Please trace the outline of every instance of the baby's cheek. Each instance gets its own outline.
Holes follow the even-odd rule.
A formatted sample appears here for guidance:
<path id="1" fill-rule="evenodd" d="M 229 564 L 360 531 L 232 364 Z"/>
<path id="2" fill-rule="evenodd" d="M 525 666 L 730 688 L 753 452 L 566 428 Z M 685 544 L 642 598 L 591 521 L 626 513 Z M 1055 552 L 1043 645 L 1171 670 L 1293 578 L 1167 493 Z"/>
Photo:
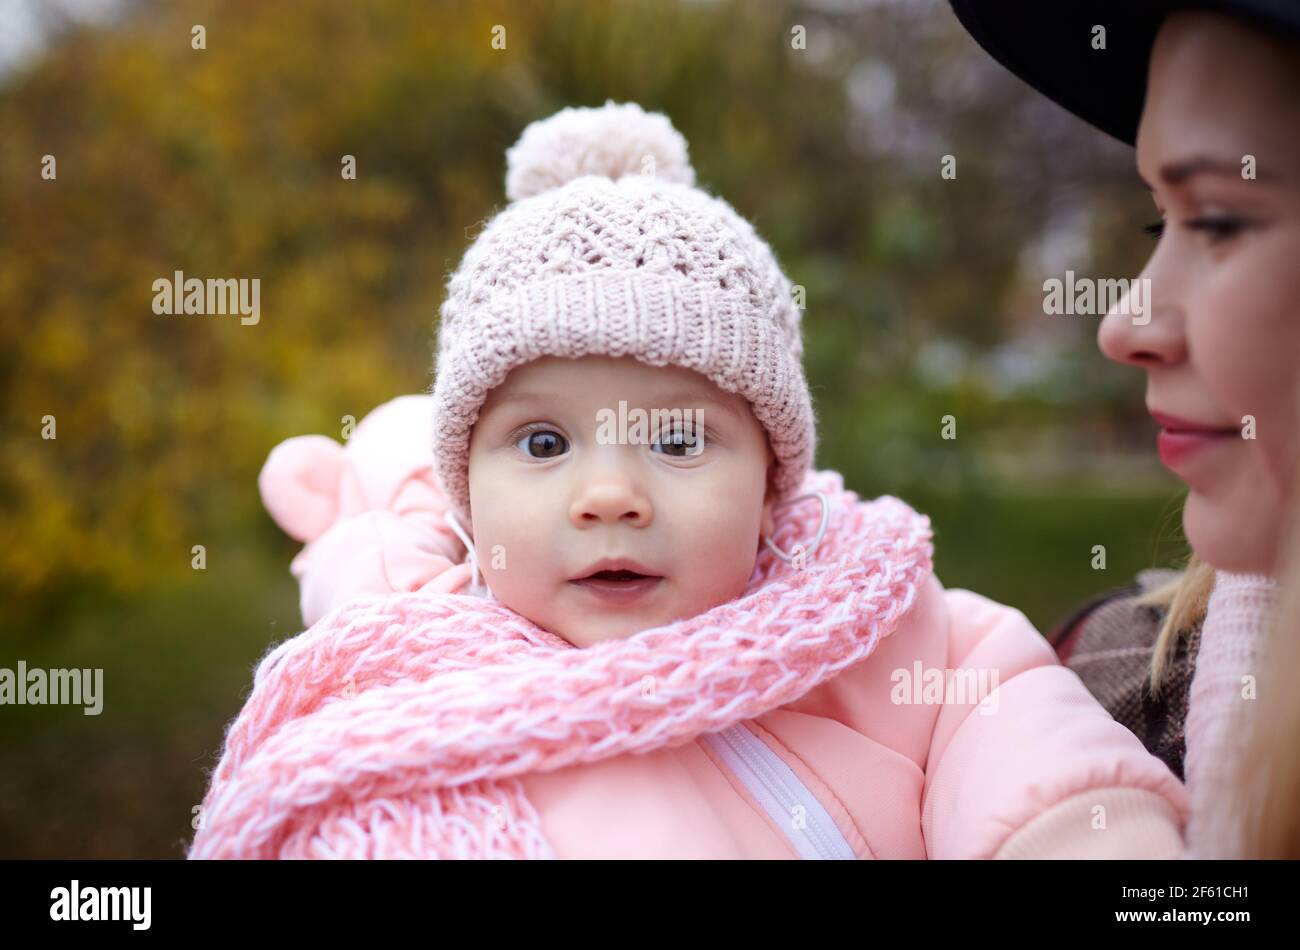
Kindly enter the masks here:
<path id="1" fill-rule="evenodd" d="M 548 586 L 543 563 L 520 552 L 516 552 L 505 560 L 505 569 L 487 572 L 486 577 L 494 595 L 503 605 L 540 627 L 562 633 L 563 619 L 559 614 L 554 587 Z"/>
<path id="2" fill-rule="evenodd" d="M 682 542 L 675 546 L 676 574 L 697 599 L 713 601 L 699 610 L 725 601 L 742 591 L 752 574 L 757 553 L 759 513 L 719 517 L 716 507 L 712 513 L 701 512 L 680 535 Z"/>
<path id="3" fill-rule="evenodd" d="M 493 568 L 504 586 L 522 595 L 540 586 L 543 580 L 542 574 L 548 562 L 543 553 L 534 549 L 532 539 L 524 535 L 508 532 L 497 535 L 497 543 L 489 553 L 489 557 L 495 557 Z"/>

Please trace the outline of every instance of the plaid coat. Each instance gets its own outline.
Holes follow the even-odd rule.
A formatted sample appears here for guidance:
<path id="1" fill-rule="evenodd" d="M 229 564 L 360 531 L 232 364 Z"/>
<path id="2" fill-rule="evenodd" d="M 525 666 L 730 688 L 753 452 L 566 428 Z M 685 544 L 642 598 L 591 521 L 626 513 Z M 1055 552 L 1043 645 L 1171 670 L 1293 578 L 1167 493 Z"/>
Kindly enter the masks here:
<path id="1" fill-rule="evenodd" d="M 1139 573 L 1136 583 L 1098 598 L 1085 605 L 1048 635 L 1062 662 L 1079 675 L 1089 690 L 1117 721 L 1128 728 L 1182 780 L 1188 695 L 1200 641 L 1200 623 L 1180 641 L 1159 699 L 1151 696 L 1149 674 L 1153 649 L 1165 610 L 1136 604 L 1139 597 L 1177 575 L 1169 570 L 1149 570 Z"/>

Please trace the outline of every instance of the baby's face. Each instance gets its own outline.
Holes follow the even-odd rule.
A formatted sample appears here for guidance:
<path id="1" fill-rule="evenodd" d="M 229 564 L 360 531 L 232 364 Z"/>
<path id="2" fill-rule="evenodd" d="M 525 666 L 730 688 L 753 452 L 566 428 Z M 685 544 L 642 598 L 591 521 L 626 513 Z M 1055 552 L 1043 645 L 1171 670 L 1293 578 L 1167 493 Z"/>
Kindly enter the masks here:
<path id="1" fill-rule="evenodd" d="M 743 397 L 722 390 L 702 375 L 681 367 L 652 367 L 630 357 L 589 356 L 578 359 L 545 357 L 516 368 L 486 399 L 471 435 L 469 469 L 473 540 L 484 578 L 499 602 L 580 647 L 694 616 L 741 594 L 752 574 L 762 535 L 772 530 L 770 477 L 775 462 L 764 431 Z M 638 573 L 658 579 L 585 581 L 604 559 L 635 561 Z M 687 444 L 702 419 L 703 443 Z M 680 410 L 673 417 L 653 410 Z M 635 424 L 644 416 L 644 432 Z"/>

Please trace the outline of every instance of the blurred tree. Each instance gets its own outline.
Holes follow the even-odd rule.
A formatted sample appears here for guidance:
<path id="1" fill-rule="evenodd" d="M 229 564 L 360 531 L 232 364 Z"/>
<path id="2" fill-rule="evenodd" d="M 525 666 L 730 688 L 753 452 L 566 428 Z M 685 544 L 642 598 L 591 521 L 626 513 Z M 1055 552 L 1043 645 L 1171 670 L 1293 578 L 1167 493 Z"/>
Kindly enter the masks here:
<path id="1" fill-rule="evenodd" d="M 810 4 L 774 3 L 431 3 L 406 0 L 189 0 L 168 3 L 133 0 L 109 26 L 73 25 L 44 56 L 9 74 L 0 90 L 0 208 L 0 364 L 3 378 L 0 569 L 17 609 L 49 603 L 86 584 L 124 593 L 172 583 L 189 570 L 192 546 L 232 537 L 290 548 L 262 514 L 254 479 L 269 449 L 286 436 L 317 431 L 339 436 L 344 415 L 358 417 L 393 395 L 428 388 L 434 324 L 446 277 L 485 220 L 503 205 L 504 153 L 527 123 L 565 106 L 631 100 L 668 114 L 687 137 L 701 185 L 727 199 L 769 239 L 792 280 L 807 287 L 807 367 L 822 424 L 820 465 L 840 468 L 862 487 L 902 491 L 944 460 L 957 484 L 979 472 L 981 440 L 937 443 L 940 416 L 958 410 L 965 426 L 1061 425 L 1061 416 L 1014 414 L 963 361 L 947 383 L 918 377 L 918 351 L 947 337 L 978 354 L 1016 327 L 1015 293 L 1043 278 L 1022 273 L 1023 252 L 1048 228 L 1058 196 L 1105 210 L 1092 243 L 1112 247 L 1131 199 L 1115 187 L 1131 158 L 1007 77 L 963 36 L 943 3 Z M 261 319 L 153 314 L 153 282 L 173 275 L 261 279 Z M 943 155 L 957 157 L 957 180 L 939 177 Z M 44 155 L 57 157 L 57 179 L 41 179 Z M 356 156 L 356 180 L 341 177 L 343 155 Z M 57 419 L 57 440 L 40 438 L 45 416 Z M 191 48 L 192 25 L 205 26 L 205 49 Z M 505 49 L 493 48 L 494 26 L 505 27 Z M 795 26 L 806 30 L 806 49 L 792 42 Z"/>

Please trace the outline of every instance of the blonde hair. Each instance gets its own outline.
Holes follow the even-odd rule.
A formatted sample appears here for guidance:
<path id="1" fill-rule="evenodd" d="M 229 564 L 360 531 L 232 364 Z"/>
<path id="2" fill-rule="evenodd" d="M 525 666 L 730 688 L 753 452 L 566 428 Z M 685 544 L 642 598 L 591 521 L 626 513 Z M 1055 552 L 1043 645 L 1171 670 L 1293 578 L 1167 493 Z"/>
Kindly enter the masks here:
<path id="1" fill-rule="evenodd" d="M 1178 645 L 1205 617 L 1209 596 L 1213 588 L 1215 569 L 1193 552 L 1189 557 L 1184 570 L 1178 577 L 1138 598 L 1136 603 L 1141 606 L 1156 606 L 1166 611 L 1154 646 L 1150 670 L 1151 693 L 1158 697 L 1172 664 Z"/>

